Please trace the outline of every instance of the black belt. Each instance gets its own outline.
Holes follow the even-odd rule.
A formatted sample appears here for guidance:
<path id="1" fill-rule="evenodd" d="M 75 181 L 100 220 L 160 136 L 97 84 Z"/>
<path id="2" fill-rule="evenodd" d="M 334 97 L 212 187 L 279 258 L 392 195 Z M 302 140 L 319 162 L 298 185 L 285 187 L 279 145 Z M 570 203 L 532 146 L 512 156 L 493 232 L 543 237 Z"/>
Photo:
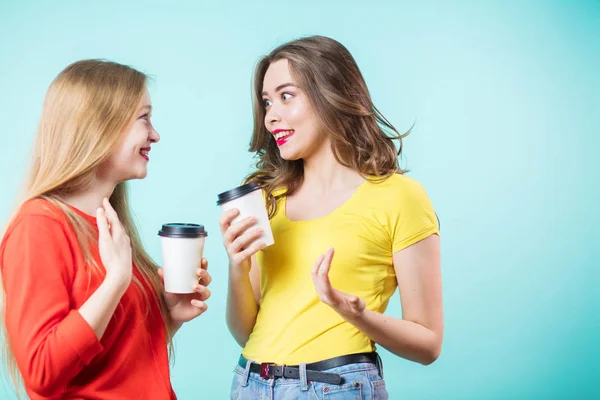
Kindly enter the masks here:
<path id="1" fill-rule="evenodd" d="M 337 373 L 320 372 L 345 365 L 357 363 L 369 363 L 377 365 L 377 361 L 378 357 L 376 352 L 369 353 L 364 353 L 345 355 L 317 362 L 306 364 L 306 375 L 307 381 L 314 381 L 338 385 L 343 383 L 343 377 Z M 252 362 L 250 368 L 250 372 L 257 373 L 264 379 L 279 378 L 300 379 L 300 370 L 299 365 L 277 365 L 270 362 L 258 363 Z M 242 368 L 246 368 L 247 359 L 241 355 L 237 364 Z"/>

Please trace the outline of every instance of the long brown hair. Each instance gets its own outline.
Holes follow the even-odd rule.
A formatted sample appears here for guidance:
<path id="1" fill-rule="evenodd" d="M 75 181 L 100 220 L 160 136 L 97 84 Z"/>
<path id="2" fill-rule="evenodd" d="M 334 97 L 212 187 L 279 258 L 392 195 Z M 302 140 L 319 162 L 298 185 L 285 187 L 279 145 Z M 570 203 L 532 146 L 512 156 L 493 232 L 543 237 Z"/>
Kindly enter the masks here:
<path id="1" fill-rule="evenodd" d="M 125 132 L 134 120 L 147 85 L 147 76 L 133 68 L 113 62 L 98 60 L 83 60 L 72 64 L 62 71 L 52 83 L 47 92 L 37 133 L 29 176 L 21 203 L 34 199 L 45 199 L 60 209 L 68 218 L 76 234 L 90 274 L 99 272 L 101 268 L 95 261 L 91 252 L 91 246 L 97 245 L 97 234 L 89 222 L 66 205 L 63 199 L 68 195 L 90 188 L 97 169 L 114 152 Z M 169 347 L 172 353 L 172 331 L 170 319 L 162 292 L 156 264 L 144 249 L 129 207 L 126 183 L 120 183 L 116 187 L 109 200 L 131 240 L 132 258 L 142 277 L 143 283 L 135 277 L 133 282 L 144 289 L 144 285 L 152 290 L 151 295 L 158 304 L 165 325 Z M 4 332 L 4 358 L 15 387 L 19 390 L 21 380 L 12 352 L 2 314 L 2 325 Z M 4 303 L 1 310 L 4 315 Z"/>
<path id="2" fill-rule="evenodd" d="M 311 36 L 286 43 L 276 48 L 269 54 L 260 59 L 255 70 L 253 82 L 253 104 L 254 126 L 249 151 L 257 153 L 256 170 L 246 178 L 246 182 L 255 182 L 264 187 L 270 218 L 277 212 L 277 198 L 295 193 L 303 181 L 303 160 L 285 160 L 281 158 L 275 142 L 265 126 L 265 109 L 262 96 L 264 78 L 270 64 L 283 59 L 288 60 L 291 72 L 301 88 L 306 94 L 324 129 L 331 141 L 333 154 L 339 163 L 356 171 L 366 178 L 372 180 L 381 180 L 393 174 L 407 172 L 400 167 L 398 158 L 402 151 L 402 140 L 408 133 L 400 134 L 373 104 L 366 83 L 352 55 L 342 44 L 330 38 L 321 36 Z M 273 193 L 282 188 L 286 188 L 284 192 Z M 398 149 L 393 143 L 398 140 Z"/>

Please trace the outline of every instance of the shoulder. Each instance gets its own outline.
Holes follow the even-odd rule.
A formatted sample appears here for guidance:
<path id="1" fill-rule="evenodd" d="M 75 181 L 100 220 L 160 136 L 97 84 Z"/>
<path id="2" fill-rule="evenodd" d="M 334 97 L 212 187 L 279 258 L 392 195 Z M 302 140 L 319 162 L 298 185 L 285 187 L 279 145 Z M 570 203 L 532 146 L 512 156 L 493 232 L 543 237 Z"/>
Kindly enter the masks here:
<path id="1" fill-rule="evenodd" d="M 61 209 L 49 201 L 44 199 L 33 199 L 27 201 L 20 206 L 9 225 L 3 238 L 7 240 L 10 236 L 35 235 L 47 237 L 47 239 L 56 240 L 66 236 L 69 229 L 70 224 L 66 215 Z"/>
<path id="2" fill-rule="evenodd" d="M 66 219 L 64 213 L 61 209 L 51 202 L 45 199 L 37 198 L 35 199 L 29 200 L 22 204 L 18 211 L 17 216 L 32 216 L 47 217 L 54 220 L 58 221 L 62 221 Z"/>
<path id="3" fill-rule="evenodd" d="M 75 249 L 78 245 L 76 236 L 65 213 L 60 208 L 49 201 L 41 199 L 36 199 L 25 202 L 21 205 L 2 238 L 0 245 L 0 267 L 3 273 L 10 274 L 16 271 L 35 274 L 43 273 L 51 276 L 46 270 L 49 266 L 56 266 L 66 280 L 70 279 L 73 275 Z"/>
<path id="4" fill-rule="evenodd" d="M 68 224 L 68 218 L 64 212 L 58 206 L 47 200 L 38 198 L 36 199 L 29 200 L 21 205 L 15 217 L 15 222 L 23 220 L 34 221 L 44 226 L 51 225 L 63 225 Z"/>
<path id="5" fill-rule="evenodd" d="M 369 195 L 373 200 L 377 199 L 382 204 L 388 204 L 394 208 L 402 207 L 404 205 L 424 203 L 425 204 L 429 203 L 428 195 L 422 185 L 416 179 L 400 174 L 394 174 L 386 178 L 382 179 L 372 178 L 366 183 Z"/>

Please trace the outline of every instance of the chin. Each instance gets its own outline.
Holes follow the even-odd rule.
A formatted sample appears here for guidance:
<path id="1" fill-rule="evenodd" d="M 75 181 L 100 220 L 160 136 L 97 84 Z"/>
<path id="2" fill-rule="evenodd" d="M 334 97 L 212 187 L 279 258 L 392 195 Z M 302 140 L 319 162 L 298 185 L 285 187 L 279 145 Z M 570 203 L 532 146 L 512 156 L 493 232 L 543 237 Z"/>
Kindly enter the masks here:
<path id="1" fill-rule="evenodd" d="M 145 169 L 143 170 L 135 171 L 135 173 L 133 173 L 129 179 L 133 180 L 138 179 L 142 179 L 146 178 L 148 172 L 147 169 Z"/>
<path id="2" fill-rule="evenodd" d="M 280 155 L 281 158 L 287 161 L 294 161 L 298 160 L 302 158 L 299 152 L 291 150 L 287 150 L 279 149 Z"/>

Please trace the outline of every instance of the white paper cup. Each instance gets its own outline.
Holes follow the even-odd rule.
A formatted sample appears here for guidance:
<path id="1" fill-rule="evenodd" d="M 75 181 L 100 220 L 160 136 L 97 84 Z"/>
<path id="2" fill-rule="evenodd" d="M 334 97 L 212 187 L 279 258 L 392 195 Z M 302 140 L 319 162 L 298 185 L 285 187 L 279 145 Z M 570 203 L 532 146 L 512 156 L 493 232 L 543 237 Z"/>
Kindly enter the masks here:
<path id="1" fill-rule="evenodd" d="M 171 293 L 194 293 L 193 287 L 198 281 L 196 273 L 201 264 L 205 240 L 207 233 L 202 225 L 177 223 L 164 224 L 158 234 L 161 238 L 162 258 L 162 262 L 165 291 Z"/>
<path id="2" fill-rule="evenodd" d="M 225 212 L 232 209 L 238 209 L 240 213 L 231 223 L 235 223 L 244 218 L 249 217 L 255 217 L 257 221 L 254 227 L 263 229 L 264 233 L 256 240 L 264 242 L 266 247 L 274 244 L 274 239 L 261 187 L 255 183 L 250 183 L 219 194 L 217 204 Z"/>

